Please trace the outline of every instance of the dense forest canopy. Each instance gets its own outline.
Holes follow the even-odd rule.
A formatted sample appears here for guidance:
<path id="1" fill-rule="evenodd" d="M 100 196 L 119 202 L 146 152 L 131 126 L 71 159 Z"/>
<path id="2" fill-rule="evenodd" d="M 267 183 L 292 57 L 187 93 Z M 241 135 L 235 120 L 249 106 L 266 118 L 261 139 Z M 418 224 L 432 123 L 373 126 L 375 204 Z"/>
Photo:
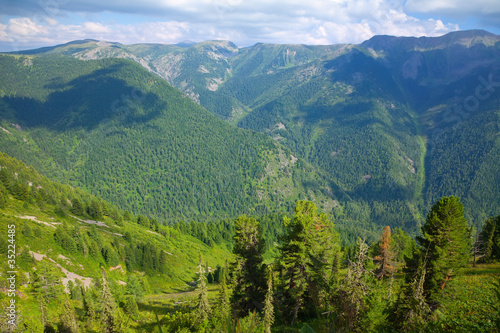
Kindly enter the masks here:
<path id="1" fill-rule="evenodd" d="M 0 253 L 2 273 L 0 307 L 17 309 L 1 314 L 0 330 L 12 332 L 407 332 L 497 332 L 500 328 L 500 181 L 498 171 L 500 137 L 499 36 L 482 31 L 467 31 L 434 38 L 399 38 L 379 35 L 359 45 L 312 46 L 259 44 L 240 49 L 230 42 L 216 41 L 185 45 L 121 44 L 88 40 L 14 54 L 0 54 L 0 235 Z"/>

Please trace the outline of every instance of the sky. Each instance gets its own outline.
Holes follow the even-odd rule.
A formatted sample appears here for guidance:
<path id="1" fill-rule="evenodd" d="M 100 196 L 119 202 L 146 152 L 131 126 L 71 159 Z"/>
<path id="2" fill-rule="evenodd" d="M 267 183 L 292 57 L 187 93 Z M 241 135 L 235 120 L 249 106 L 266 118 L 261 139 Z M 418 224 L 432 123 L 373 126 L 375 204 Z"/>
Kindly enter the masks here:
<path id="1" fill-rule="evenodd" d="M 413 36 L 439 36 L 455 30 L 481 29 L 500 34 L 500 0 L 275 0 L 0 0 L 0 52 L 13 51 L 56 45 L 75 40 L 88 39 L 103 40 L 125 44 L 142 43 L 158 43 L 173 44 L 188 40 L 198 42 L 208 40 L 229 40 L 241 47 L 249 46 L 258 42 L 269 43 L 315 44 L 359 43 L 376 35 Z"/>

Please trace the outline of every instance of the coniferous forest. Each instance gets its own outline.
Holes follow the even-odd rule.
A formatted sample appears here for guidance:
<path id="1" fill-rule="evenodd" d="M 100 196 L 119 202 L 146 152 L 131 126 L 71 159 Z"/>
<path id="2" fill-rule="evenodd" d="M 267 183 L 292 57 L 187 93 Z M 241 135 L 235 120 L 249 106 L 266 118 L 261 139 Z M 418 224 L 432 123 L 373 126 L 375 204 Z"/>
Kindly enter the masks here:
<path id="1" fill-rule="evenodd" d="M 466 31 L 435 38 L 399 38 L 380 35 L 358 45 L 313 46 L 260 44 L 240 49 L 230 42 L 205 42 L 186 46 L 145 44 L 127 45 L 78 41 L 50 48 L 0 55 L 0 306 L 1 332 L 302 332 L 499 332 L 500 326 L 500 182 L 498 170 L 500 119 L 500 79 L 496 67 L 500 50 L 500 37 L 483 31 Z M 470 95 L 479 101 L 473 110 Z M 170 60 L 179 72 L 171 73 Z"/>

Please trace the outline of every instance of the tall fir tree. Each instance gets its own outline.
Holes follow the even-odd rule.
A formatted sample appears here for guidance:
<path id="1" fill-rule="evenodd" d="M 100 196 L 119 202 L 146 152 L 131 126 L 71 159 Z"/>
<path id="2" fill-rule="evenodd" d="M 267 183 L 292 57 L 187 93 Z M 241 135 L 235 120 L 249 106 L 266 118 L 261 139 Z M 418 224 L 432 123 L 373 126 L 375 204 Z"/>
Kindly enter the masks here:
<path id="1" fill-rule="evenodd" d="M 390 321 L 393 327 L 397 331 L 421 331 L 430 313 L 430 308 L 426 300 L 424 293 L 424 284 L 426 276 L 427 263 L 425 260 L 426 254 L 416 250 L 412 257 L 407 257 L 405 270 L 405 283 L 401 289 L 400 294 L 393 307 L 390 316 Z"/>
<path id="2" fill-rule="evenodd" d="M 226 316 L 229 312 L 229 301 L 227 285 L 226 280 L 226 276 L 227 275 L 223 274 L 221 276 L 221 280 L 219 290 L 219 296 L 218 298 L 221 311 Z"/>
<path id="3" fill-rule="evenodd" d="M 274 274 L 271 266 L 268 266 L 268 274 L 267 281 L 268 279 L 267 292 L 265 297 L 264 310 L 264 333 L 271 333 L 271 327 L 274 323 L 274 319 L 273 290 L 273 280 Z"/>
<path id="4" fill-rule="evenodd" d="M 484 255 L 482 259 L 483 261 L 500 260 L 500 216 L 495 217 L 497 218 L 491 217 L 484 222 L 481 233 L 479 234 L 479 238 L 482 243 L 483 253 Z"/>
<path id="5" fill-rule="evenodd" d="M 280 276 L 279 295 L 281 311 L 284 321 L 293 324 L 301 314 L 311 317 L 317 315 L 322 307 L 326 306 L 326 293 L 330 272 L 329 266 L 332 262 L 335 249 L 339 242 L 339 236 L 333 229 L 333 224 L 325 214 L 319 214 L 314 203 L 306 201 L 298 201 L 295 207 L 294 216 L 292 221 L 285 218 L 285 223 L 287 230 L 280 247 L 280 255 L 277 268 Z"/>
<path id="6" fill-rule="evenodd" d="M 367 300 L 369 297 L 369 287 L 367 282 L 367 278 L 371 272 L 367 270 L 366 265 L 367 261 L 368 247 L 364 240 L 358 239 L 358 248 L 354 261 L 350 261 L 345 278 L 339 283 L 338 298 L 336 299 L 337 313 L 335 324 L 338 331 L 346 330 L 348 332 L 356 332 L 363 331 L 361 324 L 367 309 Z"/>
<path id="7" fill-rule="evenodd" d="M 123 319 L 120 315 L 119 310 L 117 308 L 115 300 L 111 292 L 108 281 L 107 281 L 104 268 L 102 268 L 101 292 L 100 297 L 101 322 L 102 332 L 105 333 L 109 333 L 122 332 L 123 328 Z"/>
<path id="8" fill-rule="evenodd" d="M 197 315 L 197 322 L 201 323 L 208 319 L 212 311 L 209 303 L 208 298 L 207 281 L 205 268 L 202 261 L 201 255 L 197 271 L 198 270 L 197 299 L 196 313 Z"/>
<path id="9" fill-rule="evenodd" d="M 236 232 L 234 239 L 233 253 L 235 254 L 235 261 L 233 265 L 233 293 L 231 299 L 231 303 L 233 311 L 237 315 L 243 317 L 255 310 L 262 311 L 265 294 L 265 278 L 263 268 L 263 256 L 265 249 L 265 242 L 263 238 L 260 224 L 253 218 L 245 216 L 241 216 L 235 221 Z"/>
<path id="10" fill-rule="evenodd" d="M 63 313 L 61 315 L 61 321 L 58 332 L 65 333 L 76 333 L 80 332 L 74 308 L 71 303 L 67 295 L 65 293 Z"/>
<path id="11" fill-rule="evenodd" d="M 422 228 L 423 237 L 417 238 L 423 252 L 426 253 L 426 258 L 427 266 L 424 285 L 424 292 L 428 301 L 437 306 L 440 292 L 448 284 L 461 268 L 465 266 L 468 262 L 471 245 L 471 230 L 464 215 L 464 207 L 459 198 L 454 196 L 444 197 L 434 204 L 427 216 L 426 222 Z"/>

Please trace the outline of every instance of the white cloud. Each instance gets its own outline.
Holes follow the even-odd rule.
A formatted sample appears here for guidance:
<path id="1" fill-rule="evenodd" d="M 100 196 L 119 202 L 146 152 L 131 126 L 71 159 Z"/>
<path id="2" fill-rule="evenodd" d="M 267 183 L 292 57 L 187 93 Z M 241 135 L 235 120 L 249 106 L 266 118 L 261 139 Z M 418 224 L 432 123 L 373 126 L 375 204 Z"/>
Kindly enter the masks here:
<path id="1" fill-rule="evenodd" d="M 105 26 L 100 23 L 94 22 L 85 22 L 83 25 L 84 32 L 85 31 L 91 34 L 96 33 L 100 34 L 104 33 L 108 33 L 112 31 L 109 27 Z"/>
<path id="2" fill-rule="evenodd" d="M 0 41 L 10 41 L 10 40 L 7 34 L 6 29 L 7 26 L 4 24 L 0 24 Z"/>
<path id="3" fill-rule="evenodd" d="M 7 25 L 5 30 L 8 34 L 17 36 L 21 38 L 30 38 L 42 35 L 47 33 L 47 29 L 43 26 L 38 25 L 29 18 L 14 18 L 9 20 L 9 24 Z"/>
<path id="4" fill-rule="evenodd" d="M 145 42 L 174 43 L 188 39 L 198 41 L 213 39 L 228 39 L 243 47 L 257 42 L 278 43 L 329 44 L 340 43 L 359 43 L 377 34 L 413 36 L 434 36 L 458 29 L 458 25 L 444 22 L 437 19 L 420 19 L 408 14 L 408 8 L 422 6 L 420 13 L 435 2 L 443 6 L 456 0 L 408 0 L 405 6 L 403 0 L 278 0 L 274 1 L 264 0 L 244 1 L 240 0 L 145 0 L 140 2 L 129 0 L 25 0 L 23 5 L 18 5 L 17 12 L 31 13 L 11 20 L 6 24 L 0 26 L 0 41 L 13 40 L 25 47 L 29 47 L 28 40 L 54 44 L 85 38 L 103 39 L 120 42 L 125 44 Z M 142 22 L 131 24 L 118 24 L 108 18 L 119 13 L 131 13 L 150 17 L 154 22 Z M 63 24 L 58 22 L 57 18 L 64 17 L 66 22 L 71 15 L 89 18 L 87 22 L 76 24 Z M 0 12 L 16 11 L 11 8 L 3 8 L 0 4 Z M 480 3 L 495 2 L 500 3 L 498 0 L 476 0 Z M 99 13 L 104 13 L 107 20 L 99 20 Z"/>

